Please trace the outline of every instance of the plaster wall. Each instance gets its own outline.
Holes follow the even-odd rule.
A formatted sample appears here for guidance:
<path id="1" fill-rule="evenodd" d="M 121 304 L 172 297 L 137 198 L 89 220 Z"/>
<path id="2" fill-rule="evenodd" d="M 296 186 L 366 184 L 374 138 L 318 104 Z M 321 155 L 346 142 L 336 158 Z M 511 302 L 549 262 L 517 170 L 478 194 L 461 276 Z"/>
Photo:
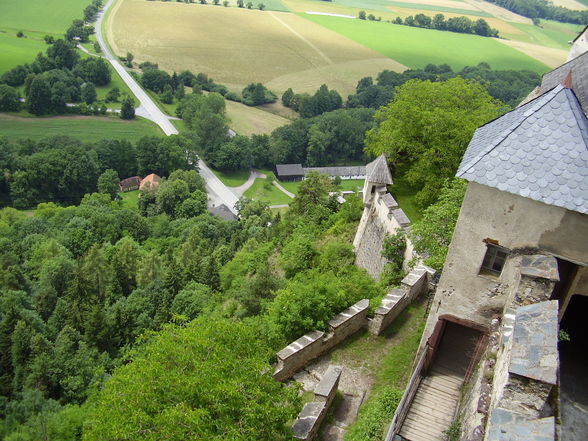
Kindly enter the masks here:
<path id="1" fill-rule="evenodd" d="M 588 216 L 539 202 L 475 183 L 469 183 L 444 268 L 432 306 L 421 345 L 428 339 L 440 314 L 450 314 L 488 326 L 494 314 L 502 312 L 506 299 L 505 294 L 510 285 L 518 283 L 518 279 L 514 276 L 515 264 L 505 269 L 499 277 L 480 275 L 479 270 L 486 251 L 486 244 L 482 241 L 487 238 L 498 241 L 499 245 L 515 251 L 519 249 L 539 249 L 542 253 L 547 252 L 570 261 L 584 264 L 588 263 Z"/>

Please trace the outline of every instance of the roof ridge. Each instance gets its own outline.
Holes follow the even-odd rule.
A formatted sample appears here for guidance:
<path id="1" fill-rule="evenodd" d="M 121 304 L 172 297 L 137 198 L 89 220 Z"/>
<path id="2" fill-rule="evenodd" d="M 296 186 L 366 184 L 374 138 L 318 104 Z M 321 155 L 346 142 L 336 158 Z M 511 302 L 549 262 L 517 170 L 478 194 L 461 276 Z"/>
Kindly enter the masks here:
<path id="1" fill-rule="evenodd" d="M 476 165 L 479 161 L 493 150 L 506 139 L 507 136 L 509 135 L 533 114 L 537 112 L 554 98 L 560 91 L 565 89 L 563 85 L 560 84 L 552 89 L 527 103 L 522 107 L 514 109 L 506 114 L 487 123 L 480 127 L 484 127 L 505 116 L 510 113 L 520 109 L 522 112 L 522 118 L 512 124 L 506 129 L 486 148 L 481 151 L 478 155 L 473 158 L 466 164 L 460 167 L 456 176 L 460 177 Z"/>
<path id="2" fill-rule="evenodd" d="M 582 136 L 585 142 L 586 146 L 588 146 L 588 120 L 586 116 L 583 112 L 581 105 L 573 89 L 566 89 L 566 95 L 573 99 L 572 103 L 568 98 L 568 102 L 570 105 L 571 110 L 578 125 Z"/>

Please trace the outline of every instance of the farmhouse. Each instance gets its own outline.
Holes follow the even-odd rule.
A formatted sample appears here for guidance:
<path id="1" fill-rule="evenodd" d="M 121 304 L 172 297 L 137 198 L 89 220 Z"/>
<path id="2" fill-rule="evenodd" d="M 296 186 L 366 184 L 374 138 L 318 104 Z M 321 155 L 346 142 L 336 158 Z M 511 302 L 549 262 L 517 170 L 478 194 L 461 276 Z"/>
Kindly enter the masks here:
<path id="1" fill-rule="evenodd" d="M 141 190 L 147 189 L 149 190 L 153 190 L 157 189 L 160 183 L 161 179 L 162 178 L 157 175 L 153 173 L 142 179 L 139 188 Z"/>
<path id="2" fill-rule="evenodd" d="M 282 181 L 298 181 L 303 180 L 306 175 L 311 172 L 316 172 L 320 174 L 327 174 L 332 179 L 338 177 L 343 180 L 360 179 L 366 179 L 366 166 L 351 166 L 329 167 L 309 167 L 303 168 L 301 164 L 278 164 L 276 167 L 276 177 Z"/>
<path id="3" fill-rule="evenodd" d="M 456 175 L 469 182 L 442 275 L 433 298 L 427 323 L 420 346 L 415 370 L 391 424 L 387 439 L 418 441 L 441 439 L 443 431 L 458 420 L 461 440 L 556 440 L 556 430 L 565 435 L 562 439 L 582 440 L 588 432 L 588 409 L 585 402 L 588 391 L 587 328 L 584 321 L 588 306 L 588 121 L 586 114 L 588 99 L 588 53 L 546 74 L 533 100 L 476 130 Z M 562 335 L 570 342 L 557 342 Z"/>
<path id="4" fill-rule="evenodd" d="M 141 178 L 138 176 L 135 176 L 127 178 L 119 182 L 119 188 L 121 192 L 126 192 L 136 190 L 138 190 L 140 186 L 141 182 Z"/>
<path id="5" fill-rule="evenodd" d="M 276 176 L 280 181 L 298 181 L 302 180 L 304 176 L 304 172 L 301 164 L 278 164 L 275 166 Z"/>

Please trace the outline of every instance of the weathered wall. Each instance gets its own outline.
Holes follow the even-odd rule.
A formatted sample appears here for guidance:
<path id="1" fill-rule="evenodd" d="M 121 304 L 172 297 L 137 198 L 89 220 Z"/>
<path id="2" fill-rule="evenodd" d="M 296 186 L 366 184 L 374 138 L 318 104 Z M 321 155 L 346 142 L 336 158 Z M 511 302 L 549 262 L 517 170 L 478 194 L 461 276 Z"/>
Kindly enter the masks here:
<path id="1" fill-rule="evenodd" d="M 274 376 L 276 380 L 283 381 L 289 378 L 295 373 L 304 367 L 310 361 L 327 352 L 336 345 L 367 325 L 367 316 L 369 301 L 364 299 L 337 315 L 329 321 L 329 332 L 326 334 L 320 331 L 313 331 L 303 336 L 283 349 L 277 354 L 278 362 Z"/>
<path id="2" fill-rule="evenodd" d="M 385 187 L 379 187 L 366 205 L 354 241 L 354 245 L 356 252 L 356 265 L 367 270 L 372 277 L 378 278 L 386 261 L 381 254 L 383 241 L 389 235 L 394 235 L 400 230 L 408 232 L 410 228 L 410 223 L 409 219 L 390 194 L 386 193 Z M 413 258 L 413 245 L 407 238 L 407 246 L 404 257 L 405 266 Z"/>
<path id="3" fill-rule="evenodd" d="M 570 261 L 588 263 L 586 251 L 588 247 L 588 216 L 545 204 L 475 183 L 469 183 L 443 271 L 421 343 L 421 347 L 431 333 L 440 314 L 451 314 L 477 322 L 487 326 L 495 314 L 503 309 L 505 304 L 504 290 L 508 288 L 507 284 L 513 282 L 512 272 L 504 270 L 499 277 L 480 275 L 479 270 L 486 251 L 485 237 L 497 240 L 500 245 L 511 250 L 524 249 L 544 249 Z"/>

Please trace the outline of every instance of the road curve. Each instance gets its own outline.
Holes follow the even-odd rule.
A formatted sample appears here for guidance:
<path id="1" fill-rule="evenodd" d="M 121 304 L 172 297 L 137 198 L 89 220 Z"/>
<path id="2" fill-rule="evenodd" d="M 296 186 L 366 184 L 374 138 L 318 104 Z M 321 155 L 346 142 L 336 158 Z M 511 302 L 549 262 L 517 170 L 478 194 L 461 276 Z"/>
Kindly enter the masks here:
<path id="1" fill-rule="evenodd" d="M 102 23 L 105 13 L 115 0 L 109 0 L 97 16 L 95 27 L 96 38 L 101 48 L 105 58 L 110 62 L 113 67 L 130 89 L 140 103 L 141 115 L 157 124 L 167 136 L 179 133 L 173 125 L 167 117 L 122 65 L 110 50 L 105 41 L 102 31 Z M 235 205 L 238 200 L 237 196 L 225 185 L 218 178 L 202 160 L 198 160 L 199 172 L 205 181 L 208 191 L 211 204 L 216 205 L 225 204 L 234 214 L 238 214 L 236 210 Z"/>

